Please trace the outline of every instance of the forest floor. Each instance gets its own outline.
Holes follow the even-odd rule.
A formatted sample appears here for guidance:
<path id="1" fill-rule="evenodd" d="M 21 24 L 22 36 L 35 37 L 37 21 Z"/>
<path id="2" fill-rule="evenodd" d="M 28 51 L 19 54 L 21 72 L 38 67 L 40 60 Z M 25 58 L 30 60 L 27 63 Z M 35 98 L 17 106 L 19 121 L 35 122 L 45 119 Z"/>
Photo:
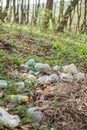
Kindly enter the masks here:
<path id="1" fill-rule="evenodd" d="M 11 95 L 24 94 L 28 96 L 29 96 L 29 102 L 27 103 L 16 104 L 16 106 L 11 110 L 7 110 L 12 114 L 16 114 L 21 118 L 21 122 L 17 128 L 14 129 L 17 130 L 52 130 L 87 130 L 87 35 L 83 34 L 63 33 L 56 33 L 49 31 L 42 30 L 35 28 L 26 26 L 16 25 L 3 24 L 0 28 L 0 77 L 1 81 L 3 79 L 9 81 L 10 84 L 5 88 L 1 89 L 0 87 L 0 106 L 6 108 L 9 103 L 8 95 L 13 94 Z M 36 87 L 34 85 L 27 87 L 28 91 L 20 93 L 15 89 L 14 83 L 20 81 L 20 77 L 13 78 L 16 76 L 12 75 L 10 76 L 7 74 L 13 72 L 16 70 L 21 71 L 25 71 L 20 69 L 20 65 L 24 63 L 31 58 L 35 59 L 36 62 L 47 63 L 52 66 L 59 65 L 61 66 L 66 65 L 73 63 L 77 66 L 79 71 L 84 72 L 86 76 L 84 80 L 80 82 L 72 82 L 72 83 L 60 81 L 58 83 L 50 84 L 51 85 L 46 84 L 42 86 L 37 86 L 38 88 L 41 87 L 43 88 L 43 93 L 39 94 L 37 94 Z M 43 121 L 40 123 L 32 121 L 34 120 L 26 114 L 26 108 L 29 108 L 35 106 L 39 106 L 40 110 L 45 113 L 43 114 L 45 115 Z M 2 130 L 13 129 L 8 126 L 1 123 L 0 126 L 0 130 Z M 40 98 L 44 95 L 44 99 Z"/>

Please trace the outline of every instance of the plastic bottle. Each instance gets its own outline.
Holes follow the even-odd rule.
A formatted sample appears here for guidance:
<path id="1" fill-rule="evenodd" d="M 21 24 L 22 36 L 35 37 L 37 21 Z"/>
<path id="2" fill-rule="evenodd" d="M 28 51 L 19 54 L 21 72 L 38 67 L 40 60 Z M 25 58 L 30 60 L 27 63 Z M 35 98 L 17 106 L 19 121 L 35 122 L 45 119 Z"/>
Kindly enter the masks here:
<path id="1" fill-rule="evenodd" d="M 0 106 L 0 122 L 2 122 L 2 123 L 10 125 L 11 127 L 15 127 L 18 126 L 19 122 L 20 122 L 20 118 L 16 115 L 11 115 L 6 111 L 2 108 Z"/>
<path id="2" fill-rule="evenodd" d="M 48 83 L 57 82 L 58 78 L 57 74 L 52 74 L 49 76 L 45 75 L 38 78 L 40 84 L 41 82 L 41 84 Z"/>
<path id="3" fill-rule="evenodd" d="M 20 67 L 25 69 L 28 70 L 29 68 L 30 67 L 26 64 L 21 64 Z"/>
<path id="4" fill-rule="evenodd" d="M 34 120 L 40 122 L 42 119 L 44 115 L 38 108 L 39 107 L 31 107 L 33 108 L 29 108 L 27 111 L 28 114 L 32 114 L 34 116 Z"/>
<path id="5" fill-rule="evenodd" d="M 41 72 L 46 72 L 51 71 L 51 69 L 50 65 L 46 64 L 38 63 L 35 64 L 35 69 L 37 69 Z"/>
<path id="6" fill-rule="evenodd" d="M 7 87 L 7 81 L 3 80 L 0 80 L 0 88 Z"/>
<path id="7" fill-rule="evenodd" d="M 64 67 L 60 66 L 57 65 L 53 67 L 53 71 L 58 72 L 58 70 L 62 70 L 63 68 Z"/>
<path id="8" fill-rule="evenodd" d="M 32 65 L 29 69 L 31 71 L 36 75 L 37 75 L 41 72 L 39 70 L 35 69 L 34 65 L 33 67 Z"/>
<path id="9" fill-rule="evenodd" d="M 67 82 L 72 82 L 73 80 L 73 76 L 69 74 L 61 73 L 60 74 L 60 79 Z"/>
<path id="10" fill-rule="evenodd" d="M 16 95 L 12 95 L 10 96 L 11 100 L 15 100 L 19 102 L 28 102 L 29 100 L 28 96 Z"/>
<path id="11" fill-rule="evenodd" d="M 24 91 L 25 87 L 25 85 L 23 81 L 22 81 L 15 83 L 16 88 L 17 86 L 17 91 L 20 92 Z"/>
<path id="12" fill-rule="evenodd" d="M 77 67 L 73 64 L 69 64 L 71 65 L 64 66 L 63 69 L 65 73 L 69 73 L 74 74 L 78 73 Z"/>
<path id="13" fill-rule="evenodd" d="M 80 81 L 84 79 L 85 78 L 85 74 L 80 72 L 76 74 L 75 73 L 74 78 L 75 80 Z"/>
<path id="14" fill-rule="evenodd" d="M 30 66 L 36 65 L 35 64 L 35 60 L 33 59 L 31 59 L 24 64 Z"/>
<path id="15" fill-rule="evenodd" d="M 51 74 L 49 78 L 49 81 L 52 82 L 57 82 L 58 80 L 58 75 L 56 74 Z"/>

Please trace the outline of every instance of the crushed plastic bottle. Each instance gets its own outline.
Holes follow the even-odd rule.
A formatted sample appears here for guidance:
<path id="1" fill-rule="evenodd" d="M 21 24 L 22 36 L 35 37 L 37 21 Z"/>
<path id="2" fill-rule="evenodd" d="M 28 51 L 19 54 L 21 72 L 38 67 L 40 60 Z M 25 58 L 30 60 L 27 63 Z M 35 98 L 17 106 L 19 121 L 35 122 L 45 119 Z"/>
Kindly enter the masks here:
<path id="1" fill-rule="evenodd" d="M 24 80 L 28 79 L 29 80 L 36 79 L 36 77 L 35 76 L 31 74 L 23 73 L 21 76 L 22 79 Z"/>
<path id="2" fill-rule="evenodd" d="M 0 88 L 1 88 L 7 87 L 8 83 L 7 85 L 7 81 L 3 80 L 0 80 Z"/>
<path id="3" fill-rule="evenodd" d="M 38 63 L 35 64 L 35 69 L 39 70 L 41 72 L 47 72 L 51 71 L 51 69 L 50 65 L 46 64 Z"/>
<path id="4" fill-rule="evenodd" d="M 81 81 L 85 78 L 85 74 L 80 72 L 74 75 L 74 79 L 78 81 Z"/>
<path id="5" fill-rule="evenodd" d="M 25 89 L 25 85 L 23 81 L 22 81 L 15 83 L 16 88 L 17 86 L 17 91 L 20 92 L 24 90 Z"/>
<path id="6" fill-rule="evenodd" d="M 20 67 L 27 70 L 29 69 L 29 66 L 26 64 L 21 64 Z"/>
<path id="7" fill-rule="evenodd" d="M 77 67 L 73 64 L 71 64 L 69 65 L 63 66 L 63 69 L 65 73 L 69 73 L 74 74 L 78 73 Z"/>
<path id="8" fill-rule="evenodd" d="M 64 67 L 60 66 L 57 65 L 53 67 L 53 71 L 58 72 L 58 69 L 59 71 L 63 69 L 63 68 Z"/>
<path id="9" fill-rule="evenodd" d="M 33 67 L 32 65 L 29 69 L 31 71 L 36 75 L 37 75 L 41 72 L 39 70 L 35 69 L 34 65 Z"/>
<path id="10" fill-rule="evenodd" d="M 23 81 L 21 81 L 16 83 L 15 82 L 15 86 L 22 88 L 25 88 L 25 85 Z"/>
<path id="11" fill-rule="evenodd" d="M 69 74 L 61 73 L 60 74 L 60 79 L 63 81 L 68 82 L 72 82 L 73 80 L 73 76 Z"/>
<path id="12" fill-rule="evenodd" d="M 56 74 L 52 74 L 50 75 L 48 80 L 51 82 L 57 82 L 58 80 L 58 75 Z"/>
<path id="13" fill-rule="evenodd" d="M 20 121 L 20 118 L 16 115 L 11 115 L 6 111 L 2 108 L 0 106 L 0 122 L 5 123 L 3 124 L 7 124 L 12 127 L 17 127 Z"/>
<path id="14" fill-rule="evenodd" d="M 28 102 L 29 100 L 28 96 L 16 95 L 12 95 L 10 96 L 11 100 L 15 100 L 19 102 Z"/>
<path id="15" fill-rule="evenodd" d="M 39 76 L 38 80 L 40 84 L 48 83 L 47 82 L 47 81 L 49 78 L 49 76 L 45 75 L 40 77 Z"/>
<path id="16" fill-rule="evenodd" d="M 25 63 L 25 65 L 32 66 L 36 65 L 35 64 L 35 60 L 33 59 L 31 59 Z"/>
<path id="17" fill-rule="evenodd" d="M 32 114 L 34 117 L 34 121 L 36 121 L 40 122 L 42 119 L 44 115 L 38 108 L 39 107 L 31 107 L 33 108 L 29 108 L 27 111 L 28 114 Z"/>
<path id="18" fill-rule="evenodd" d="M 45 75 L 38 78 L 39 82 L 39 83 L 43 84 L 46 83 L 50 83 L 57 82 L 58 81 L 58 77 L 57 74 L 52 74 L 49 76 Z"/>

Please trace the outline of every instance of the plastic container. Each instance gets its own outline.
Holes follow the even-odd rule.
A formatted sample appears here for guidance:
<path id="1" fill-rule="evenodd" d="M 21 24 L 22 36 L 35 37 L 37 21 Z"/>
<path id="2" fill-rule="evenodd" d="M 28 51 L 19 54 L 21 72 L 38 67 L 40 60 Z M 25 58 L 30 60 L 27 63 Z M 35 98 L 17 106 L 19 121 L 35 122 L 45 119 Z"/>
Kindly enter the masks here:
<path id="1" fill-rule="evenodd" d="M 3 124 L 8 124 L 9 126 L 14 127 L 18 126 L 19 122 L 20 122 L 20 118 L 16 115 L 11 115 L 6 111 L 2 108 L 0 106 L 0 122 L 5 123 Z"/>
<path id="2" fill-rule="evenodd" d="M 29 100 L 28 96 L 16 95 L 12 95 L 10 96 L 11 100 L 15 100 L 19 102 L 28 102 Z"/>
<path id="3" fill-rule="evenodd" d="M 7 87 L 8 83 L 7 85 L 7 81 L 3 80 L 0 80 L 0 88 L 1 88 Z"/>

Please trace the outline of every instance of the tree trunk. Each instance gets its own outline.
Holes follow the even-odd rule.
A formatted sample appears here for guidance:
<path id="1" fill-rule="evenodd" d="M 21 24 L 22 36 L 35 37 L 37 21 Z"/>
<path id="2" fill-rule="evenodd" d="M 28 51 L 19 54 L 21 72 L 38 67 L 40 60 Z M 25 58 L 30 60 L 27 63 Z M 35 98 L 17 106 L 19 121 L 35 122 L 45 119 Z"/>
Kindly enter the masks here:
<path id="1" fill-rule="evenodd" d="M 44 20 L 43 24 L 44 28 L 48 28 L 49 24 L 49 20 L 52 18 L 52 14 L 53 4 L 53 0 L 47 0 L 45 12 L 44 16 Z"/>
<path id="2" fill-rule="evenodd" d="M 13 0 L 13 12 L 14 22 L 16 19 L 16 9 L 15 6 L 16 8 L 16 3 L 15 2 L 17 1 Z"/>
<path id="3" fill-rule="evenodd" d="M 83 33 L 87 33 L 87 0 L 85 0 L 85 5 L 84 9 L 85 7 L 84 17 L 83 24 L 81 26 L 81 32 Z"/>
<path id="4" fill-rule="evenodd" d="M 26 22 L 28 25 L 29 21 L 29 12 L 30 4 L 30 0 L 28 0 L 27 11 L 27 17 Z"/>
<path id="5" fill-rule="evenodd" d="M 34 24 L 36 25 L 37 24 L 37 20 L 39 11 L 40 4 L 40 0 L 38 0 L 38 4 L 36 4 L 35 15 Z"/>
<path id="6" fill-rule="evenodd" d="M 76 6 L 78 4 L 79 0 L 73 0 L 69 6 L 68 7 L 63 17 L 63 18 L 59 24 L 56 30 L 56 31 L 63 32 L 64 30 L 64 28 L 67 24 L 68 18 L 69 18 L 71 13 Z"/>
<path id="7" fill-rule="evenodd" d="M 60 7 L 59 20 L 58 19 L 59 23 L 63 17 L 64 5 L 64 0 L 60 0 Z"/>

